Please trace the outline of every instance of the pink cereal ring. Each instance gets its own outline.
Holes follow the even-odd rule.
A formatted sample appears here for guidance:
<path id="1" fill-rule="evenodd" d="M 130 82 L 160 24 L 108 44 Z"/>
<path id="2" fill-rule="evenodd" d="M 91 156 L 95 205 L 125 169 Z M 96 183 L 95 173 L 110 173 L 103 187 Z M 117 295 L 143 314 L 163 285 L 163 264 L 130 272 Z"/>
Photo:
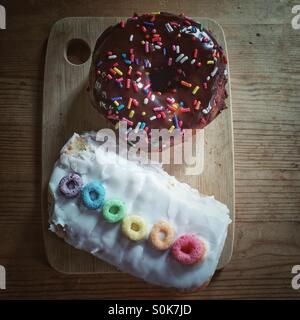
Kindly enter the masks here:
<path id="1" fill-rule="evenodd" d="M 203 259 L 204 255 L 205 255 L 206 249 L 204 242 L 199 239 L 196 235 L 184 235 L 175 240 L 175 241 L 172 246 L 172 253 L 174 257 L 179 263 L 187 265 L 195 264 Z"/>

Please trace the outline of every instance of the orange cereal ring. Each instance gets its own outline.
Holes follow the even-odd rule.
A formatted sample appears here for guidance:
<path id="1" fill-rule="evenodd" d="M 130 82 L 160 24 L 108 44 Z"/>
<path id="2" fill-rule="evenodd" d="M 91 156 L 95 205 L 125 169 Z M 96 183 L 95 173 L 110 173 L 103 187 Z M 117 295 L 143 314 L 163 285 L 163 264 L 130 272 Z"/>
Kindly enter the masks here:
<path id="1" fill-rule="evenodd" d="M 156 249 L 160 250 L 164 250 L 168 249 L 171 245 L 174 237 L 174 231 L 170 224 L 167 222 L 162 220 L 155 224 L 154 224 L 150 234 L 150 240 L 152 244 Z M 163 237 L 160 236 L 163 235 Z"/>

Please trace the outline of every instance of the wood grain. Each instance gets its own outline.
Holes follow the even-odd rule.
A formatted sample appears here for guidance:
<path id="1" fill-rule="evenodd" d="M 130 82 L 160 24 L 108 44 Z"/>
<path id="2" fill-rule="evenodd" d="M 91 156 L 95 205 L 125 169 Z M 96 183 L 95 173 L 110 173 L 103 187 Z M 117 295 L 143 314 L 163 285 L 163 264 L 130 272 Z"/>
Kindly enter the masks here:
<path id="1" fill-rule="evenodd" d="M 250 1 L 228 0 L 144 1 L 130 0 L 114 4 L 110 1 L 87 0 L 43 1 L 25 1 L 8 0 L 0 2 L 7 8 L 7 30 L 0 30 L 0 264 L 7 268 L 7 291 L 0 291 L 0 298 L 129 298 L 144 298 L 205 299 L 216 298 L 237 299 L 300 298 L 300 292 L 291 288 L 291 267 L 300 263 L 300 154 L 299 127 L 300 121 L 299 30 L 291 29 L 292 7 L 299 1 L 255 0 Z M 105 275 L 75 275 L 67 276 L 56 272 L 47 264 L 43 239 L 40 203 L 42 102 L 44 61 L 47 37 L 54 22 L 66 16 L 97 16 L 130 15 L 133 11 L 142 12 L 159 10 L 174 12 L 182 11 L 189 15 L 204 15 L 216 19 L 225 30 L 230 58 L 235 145 L 236 185 L 236 235 L 232 260 L 223 270 L 215 275 L 209 287 L 201 293 L 181 294 L 150 285 L 145 288 L 144 282 L 123 274 Z"/>
<path id="2" fill-rule="evenodd" d="M 91 60 L 91 56 L 84 64 L 76 65 L 69 62 L 66 56 L 67 47 L 70 42 L 75 43 L 79 38 L 89 45 L 92 53 L 96 41 L 100 34 L 109 26 L 126 19 L 125 17 L 107 18 L 98 17 L 94 18 L 70 17 L 56 22 L 51 31 L 48 42 L 45 66 L 43 106 L 42 155 L 42 194 L 45 244 L 48 260 L 52 267 L 61 272 L 67 273 L 118 272 L 116 268 L 84 252 L 71 247 L 49 231 L 48 185 L 53 166 L 58 157 L 61 148 L 74 132 L 80 133 L 86 131 L 106 128 L 110 125 L 91 107 L 86 89 Z M 231 94 L 229 78 L 227 103 L 229 108 L 208 127 L 200 131 L 199 147 L 202 160 L 200 165 L 202 173 L 196 174 L 187 174 L 186 165 L 165 165 L 165 170 L 182 182 L 187 183 L 204 194 L 213 195 L 228 206 L 232 222 L 228 229 L 228 234 L 218 266 L 219 269 L 224 267 L 230 260 L 232 255 L 234 236 L 234 180 Z M 225 50 L 227 50 L 223 31 L 219 25 L 212 20 L 206 18 L 194 17 L 195 21 L 200 21 L 209 28 Z"/>

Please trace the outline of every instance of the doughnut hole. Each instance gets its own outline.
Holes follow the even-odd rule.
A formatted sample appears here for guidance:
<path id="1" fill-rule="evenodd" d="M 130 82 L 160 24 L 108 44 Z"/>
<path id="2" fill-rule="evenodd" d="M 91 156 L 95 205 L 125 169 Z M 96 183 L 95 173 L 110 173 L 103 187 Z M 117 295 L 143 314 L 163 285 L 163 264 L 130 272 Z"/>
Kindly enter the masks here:
<path id="1" fill-rule="evenodd" d="M 154 92 L 159 91 L 162 93 L 168 92 L 178 87 L 178 81 L 176 71 L 172 68 L 168 66 L 162 66 L 162 67 L 151 70 L 149 76 L 151 83 L 151 90 Z"/>

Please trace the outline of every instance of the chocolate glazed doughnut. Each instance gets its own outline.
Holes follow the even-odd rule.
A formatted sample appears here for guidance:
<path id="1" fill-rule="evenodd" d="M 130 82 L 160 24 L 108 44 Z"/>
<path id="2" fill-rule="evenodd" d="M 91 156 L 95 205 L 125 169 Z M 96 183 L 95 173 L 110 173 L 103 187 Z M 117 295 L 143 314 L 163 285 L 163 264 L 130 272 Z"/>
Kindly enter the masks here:
<path id="1" fill-rule="evenodd" d="M 227 73 L 226 69 L 227 59 L 222 48 L 208 30 L 202 25 L 183 15 L 176 15 L 162 12 L 149 14 L 136 15 L 105 30 L 96 43 L 91 64 L 89 80 L 89 89 L 92 102 L 94 106 L 98 110 L 118 128 L 120 121 L 126 121 L 128 128 L 146 131 L 149 138 L 152 129 L 168 129 L 171 134 L 174 129 L 196 129 L 205 127 L 210 122 L 225 108 Z"/>

